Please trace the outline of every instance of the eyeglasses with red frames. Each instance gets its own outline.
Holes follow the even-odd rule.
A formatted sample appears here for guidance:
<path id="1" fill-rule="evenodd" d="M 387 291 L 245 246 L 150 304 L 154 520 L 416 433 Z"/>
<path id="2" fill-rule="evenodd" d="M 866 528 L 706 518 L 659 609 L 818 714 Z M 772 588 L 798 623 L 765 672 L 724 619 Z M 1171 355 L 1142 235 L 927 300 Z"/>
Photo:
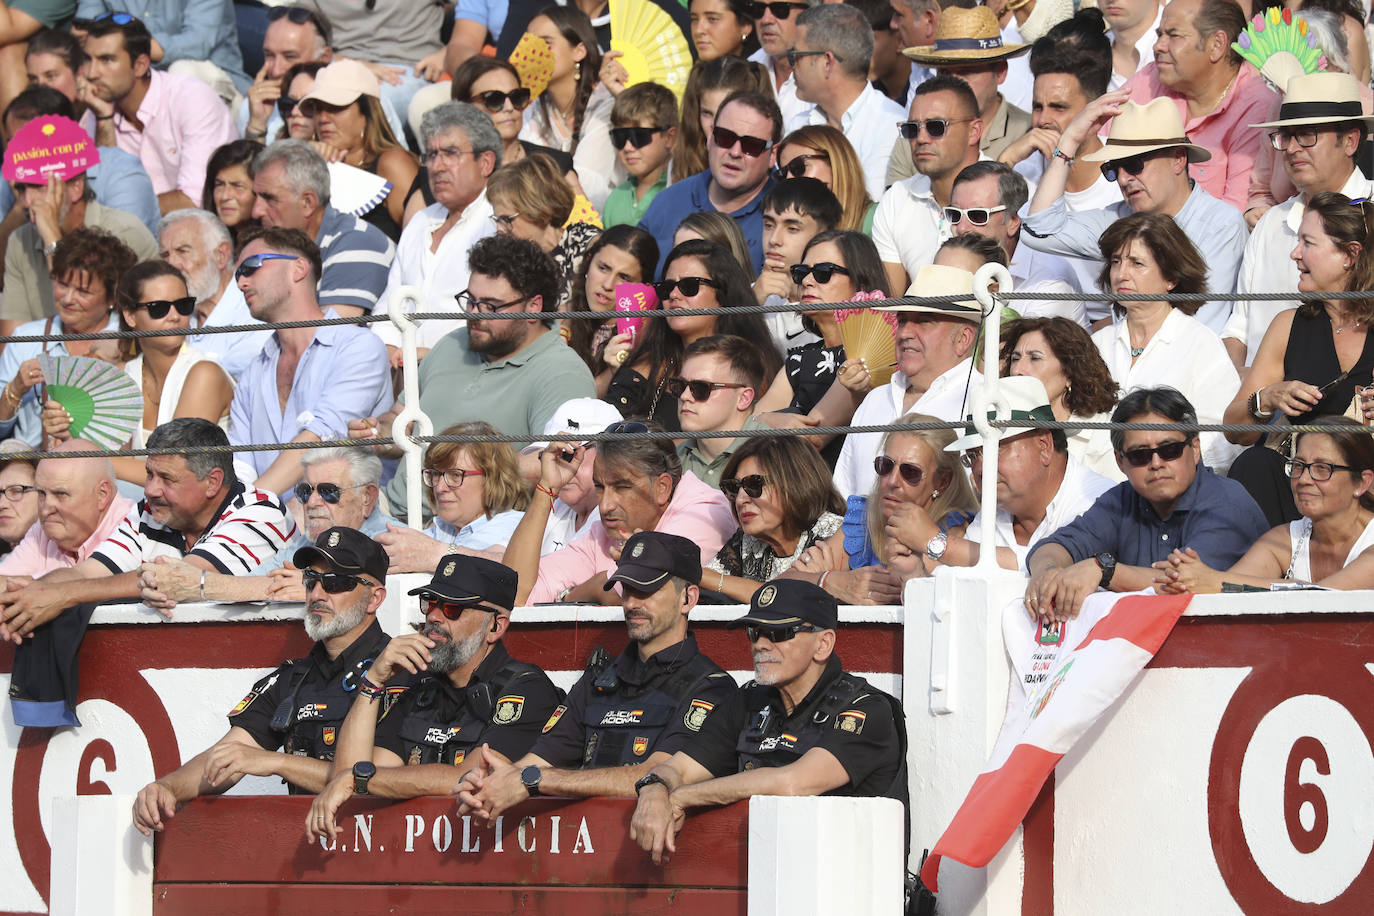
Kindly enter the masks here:
<path id="1" fill-rule="evenodd" d="M 484 476 L 484 472 L 480 470 L 459 468 L 440 471 L 436 469 L 427 469 L 422 469 L 421 476 L 423 485 L 432 489 L 441 480 L 451 489 L 459 489 L 467 476 Z"/>

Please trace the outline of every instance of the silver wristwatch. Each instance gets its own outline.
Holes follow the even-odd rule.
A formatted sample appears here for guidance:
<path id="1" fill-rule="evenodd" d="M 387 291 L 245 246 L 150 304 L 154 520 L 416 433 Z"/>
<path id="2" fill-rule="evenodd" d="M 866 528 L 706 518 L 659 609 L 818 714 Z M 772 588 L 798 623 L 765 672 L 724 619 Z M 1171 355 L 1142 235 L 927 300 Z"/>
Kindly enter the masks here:
<path id="1" fill-rule="evenodd" d="M 947 548 L 947 536 L 945 532 L 939 532 L 927 542 L 924 552 L 929 558 L 936 561 L 940 561 L 946 552 Z"/>

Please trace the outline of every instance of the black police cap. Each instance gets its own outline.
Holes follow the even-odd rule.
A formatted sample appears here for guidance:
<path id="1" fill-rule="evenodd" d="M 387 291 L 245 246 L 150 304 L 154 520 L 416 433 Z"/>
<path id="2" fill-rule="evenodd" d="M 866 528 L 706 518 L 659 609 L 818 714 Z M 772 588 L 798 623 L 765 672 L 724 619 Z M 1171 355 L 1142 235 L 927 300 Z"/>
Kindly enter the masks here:
<path id="1" fill-rule="evenodd" d="M 450 554 L 442 558 L 429 584 L 412 589 L 407 594 L 461 604 L 477 604 L 485 602 L 507 610 L 513 609 L 516 602 L 518 579 L 517 573 L 509 567 L 489 559 L 457 554 Z"/>
<path id="2" fill-rule="evenodd" d="M 615 582 L 622 582 L 640 591 L 655 591 L 674 575 L 692 584 L 699 584 L 701 577 L 700 549 L 696 543 L 681 536 L 654 531 L 634 533 L 624 544 L 619 564 L 614 572 L 609 575 L 604 590 L 611 590 Z"/>
<path id="3" fill-rule="evenodd" d="M 751 598 L 749 614 L 731 622 L 726 626 L 734 628 L 750 625 L 774 626 L 801 623 L 809 623 L 824 629 L 838 629 L 838 603 L 832 595 L 815 584 L 797 579 L 774 579 L 757 590 Z"/>
<path id="4" fill-rule="evenodd" d="M 389 563 L 389 559 L 383 547 L 371 538 L 352 528 L 338 526 L 327 529 L 319 535 L 314 545 L 298 548 L 293 557 L 293 564 L 300 569 L 304 569 L 318 562 L 323 562 L 332 567 L 334 571 L 353 574 L 362 573 L 370 576 L 380 583 L 385 584 Z"/>

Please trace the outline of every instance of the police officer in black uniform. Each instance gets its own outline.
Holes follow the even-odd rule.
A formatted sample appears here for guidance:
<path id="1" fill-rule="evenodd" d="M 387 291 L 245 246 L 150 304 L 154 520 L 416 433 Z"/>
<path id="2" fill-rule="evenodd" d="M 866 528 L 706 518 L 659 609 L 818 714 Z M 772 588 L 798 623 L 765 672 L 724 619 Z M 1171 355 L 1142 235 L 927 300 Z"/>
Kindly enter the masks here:
<path id="1" fill-rule="evenodd" d="M 636 533 L 625 542 L 617 569 L 608 577 L 606 589 L 620 587 L 630 643 L 614 658 L 599 649 L 566 700 L 549 718 L 532 750 L 512 766 L 489 763 L 465 777 L 460 809 L 490 819 L 529 796 L 543 794 L 577 797 L 631 795 L 634 781 L 689 743 L 703 728 L 715 708 L 738 691 L 731 676 L 698 651 L 695 637 L 687 631 L 688 615 L 699 599 L 700 549 L 693 541 L 675 535 L 651 531 Z"/>
<path id="2" fill-rule="evenodd" d="M 658 862 L 673 848 L 674 835 L 688 809 L 706 804 L 724 804 L 758 795 L 819 795 L 886 796 L 907 803 L 904 720 L 899 701 L 844 670 L 834 649 L 839 615 L 835 598 L 816 585 L 799 580 L 777 579 L 765 584 L 752 596 L 749 613 L 729 625 L 745 628 L 755 659 L 755 679 L 712 715 L 696 740 L 635 783 L 639 800 L 631 826 L 632 838 Z"/>
<path id="3" fill-rule="evenodd" d="M 345 722 L 329 783 L 312 806 L 306 829 L 312 836 L 331 837 L 336 829 L 335 816 L 339 805 L 355 793 L 395 798 L 453 794 L 464 771 L 473 765 L 468 756 L 480 745 L 495 758 L 507 762 L 526 754 L 564 695 L 539 667 L 512 658 L 502 643 L 516 598 L 517 574 L 510 568 L 485 558 L 451 555 L 441 562 L 430 583 L 408 592 L 419 597 L 426 624 L 418 632 L 393 639 L 361 681 L 360 698 Z M 387 711 L 378 711 L 396 680 L 410 681 L 409 675 L 419 675 Z"/>
<path id="4" fill-rule="evenodd" d="M 314 545 L 299 549 L 292 559 L 301 571 L 307 599 L 305 629 L 317 643 L 306 657 L 287 662 L 255 684 L 249 694 L 229 712 L 230 731 L 214 746 L 140 791 L 134 805 L 135 825 L 146 834 L 161 827 L 163 819 L 173 816 L 177 807 L 200 795 L 223 793 L 245 775 L 282 776 L 291 792 L 318 792 L 326 783 L 342 723 L 358 692 L 362 676 L 386 646 L 389 639 L 376 620 L 376 612 L 386 595 L 384 586 L 389 560 L 382 546 L 352 528 L 332 527 L 321 533 Z"/>

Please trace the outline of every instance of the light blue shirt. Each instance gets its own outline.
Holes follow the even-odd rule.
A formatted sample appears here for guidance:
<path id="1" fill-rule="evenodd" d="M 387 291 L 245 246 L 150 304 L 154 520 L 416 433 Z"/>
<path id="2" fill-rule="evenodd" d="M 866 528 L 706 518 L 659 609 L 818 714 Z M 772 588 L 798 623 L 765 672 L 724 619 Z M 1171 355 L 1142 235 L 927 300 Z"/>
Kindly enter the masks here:
<path id="1" fill-rule="evenodd" d="M 87 170 L 86 175 L 96 196 L 96 201 L 105 207 L 126 212 L 141 220 L 155 239 L 161 214 L 151 180 L 139 159 L 131 154 L 115 147 L 97 147 L 101 161 Z M 0 182 L 0 213 L 9 213 L 16 202 L 11 185 L 7 182 Z"/>
<path id="2" fill-rule="evenodd" d="M 425 534 L 443 543 L 472 550 L 481 550 L 495 546 L 506 546 L 524 515 L 521 510 L 509 510 L 487 518 L 484 514 L 459 530 L 436 516 L 425 530 Z"/>
<path id="3" fill-rule="evenodd" d="M 1174 220 L 1194 244 L 1208 268 L 1207 289 L 1214 292 L 1231 292 L 1235 290 L 1248 230 L 1243 217 L 1235 207 L 1208 194 L 1199 183 L 1194 182 L 1192 191 Z M 1019 240 L 1037 251 L 1098 261 L 1102 260 L 1099 238 L 1110 225 L 1134 212 L 1124 200 L 1103 209 L 1070 212 L 1062 196 L 1049 207 L 1035 214 L 1028 214 L 1029 204 L 1021 209 L 1023 231 Z M 1222 300 L 1204 303 L 1194 316 L 1220 336 L 1230 315 L 1231 302 Z"/>
<path id="4" fill-rule="evenodd" d="M 304 528 L 298 526 L 296 535 L 281 548 L 276 554 L 257 569 L 254 575 L 264 575 L 273 570 L 281 568 L 288 562 L 292 562 L 296 551 L 307 546 L 313 546 L 314 540 L 307 535 Z M 382 511 L 379 505 L 363 522 L 358 530 L 370 538 L 386 531 L 388 523 L 399 524 L 396 520 Z"/>
<path id="5" fill-rule="evenodd" d="M 187 338 L 191 344 L 205 353 L 215 356 L 221 365 L 237 384 L 252 360 L 260 354 L 270 337 L 271 332 L 266 330 L 260 333 L 244 332 L 216 334 L 192 335 Z M 251 316 L 242 292 L 232 278 L 203 326 L 208 327 L 219 327 L 258 324 L 262 323 Z"/>
<path id="6" fill-rule="evenodd" d="M 488 29 L 493 39 L 499 40 L 502 28 L 507 17 L 509 6 L 509 0 L 458 0 L 454 14 L 455 19 L 462 19 L 480 23 Z"/>
<path id="7" fill-rule="evenodd" d="M 40 386 L 34 386 L 25 393 L 13 418 L 0 422 L 0 439 L 15 438 L 38 448 L 42 440 Z M 54 356 L 66 356 L 70 355 L 62 341 L 44 343 L 38 342 L 8 342 L 0 356 L 0 385 L 15 378 L 22 363 L 38 357 L 45 352 Z M 20 325 L 15 332 L 15 336 L 23 336 L 66 333 L 60 317 L 53 317 L 50 329 L 45 328 L 49 319 L 40 319 Z M 108 321 L 102 331 L 119 331 L 117 319 L 112 311 Z"/>
<path id="8" fill-rule="evenodd" d="M 165 51 L 163 59 L 157 66 L 163 70 L 176 60 L 210 61 L 225 71 L 240 92 L 246 93 L 252 82 L 244 71 L 241 52 L 239 48 L 236 12 L 232 0 L 141 0 L 133 5 L 116 0 L 78 0 L 76 17 L 83 19 L 94 19 L 108 12 L 128 12 L 140 20 Z"/>
<path id="9" fill-rule="evenodd" d="M 230 443 L 236 446 L 251 443 L 286 443 L 307 429 L 324 440 L 347 438 L 347 420 L 379 415 L 389 409 L 394 400 L 390 368 L 385 345 L 368 329 L 351 325 L 320 326 L 297 366 L 284 411 L 277 393 L 276 373 L 281 347 L 274 332 L 241 377 L 231 407 Z M 279 455 L 279 451 L 253 451 L 238 456 L 261 475 Z M 325 311 L 325 317 L 337 318 L 333 309 Z"/>

